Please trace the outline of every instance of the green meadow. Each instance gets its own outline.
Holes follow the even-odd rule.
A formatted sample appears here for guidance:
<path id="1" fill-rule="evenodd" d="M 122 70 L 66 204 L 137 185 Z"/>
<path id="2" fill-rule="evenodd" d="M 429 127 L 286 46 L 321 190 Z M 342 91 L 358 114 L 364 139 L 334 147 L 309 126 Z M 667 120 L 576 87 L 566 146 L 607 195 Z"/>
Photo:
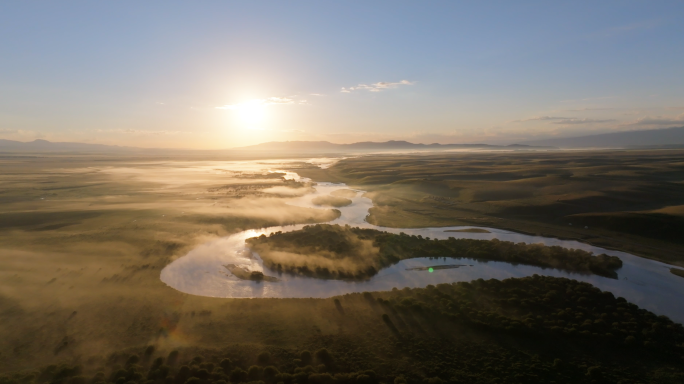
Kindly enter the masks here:
<path id="1" fill-rule="evenodd" d="M 684 166 L 684 150 L 643 151 L 635 150 L 612 150 L 608 151 L 524 151 L 504 153 L 481 152 L 396 155 L 372 155 L 345 159 L 324 170 L 305 165 L 296 170 L 300 173 L 319 181 L 345 182 L 351 187 L 367 191 L 365 195 L 374 201 L 368 221 L 376 225 L 400 228 L 467 225 L 491 227 L 550 237 L 573 239 L 605 248 L 616 249 L 649 258 L 684 266 Z"/>

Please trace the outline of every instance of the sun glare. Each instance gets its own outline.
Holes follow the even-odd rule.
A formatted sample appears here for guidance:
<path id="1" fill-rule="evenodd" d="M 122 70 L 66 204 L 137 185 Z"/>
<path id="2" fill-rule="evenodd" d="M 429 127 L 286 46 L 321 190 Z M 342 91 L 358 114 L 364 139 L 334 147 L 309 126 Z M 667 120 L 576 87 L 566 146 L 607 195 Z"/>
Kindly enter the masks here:
<path id="1" fill-rule="evenodd" d="M 263 121 L 265 117 L 265 106 L 262 100 L 257 99 L 241 103 L 235 107 L 239 120 L 244 124 L 251 128 L 259 126 Z"/>
<path id="2" fill-rule="evenodd" d="M 215 107 L 218 109 L 227 110 L 231 111 L 231 118 L 243 128 L 247 128 L 251 129 L 260 128 L 264 123 L 267 114 L 266 109 L 268 105 L 267 101 L 263 99 L 252 99 L 241 103 L 225 105 L 221 107 Z"/>

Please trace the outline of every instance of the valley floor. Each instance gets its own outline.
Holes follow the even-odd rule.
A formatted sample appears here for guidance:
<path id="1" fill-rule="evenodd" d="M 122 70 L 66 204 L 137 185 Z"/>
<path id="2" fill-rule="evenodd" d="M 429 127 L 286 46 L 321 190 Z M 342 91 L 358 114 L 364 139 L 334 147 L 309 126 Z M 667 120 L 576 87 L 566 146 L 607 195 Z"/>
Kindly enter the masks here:
<path id="1" fill-rule="evenodd" d="M 587 285 L 562 279 L 533 278 L 353 295 L 327 299 L 221 299 L 188 295 L 171 289 L 158 279 L 162 268 L 200 243 L 245 229 L 284 224 L 327 222 L 339 214 L 333 209 L 308 209 L 286 205 L 288 197 L 308 192 L 310 185 L 282 180 L 282 174 L 266 173 L 265 169 L 291 167 L 316 180 L 342 180 L 367 191 L 376 205 L 369 220 L 379 224 L 412 226 L 476 224 L 578 238 L 584 229 L 562 225 L 569 215 L 616 213 L 629 196 L 654 196 L 625 211 L 674 220 L 680 215 L 683 161 L 679 152 L 662 152 L 643 164 L 601 166 L 610 156 L 597 153 L 590 166 L 577 165 L 571 176 L 552 175 L 583 159 L 530 158 L 529 154 L 510 154 L 511 175 L 492 180 L 503 186 L 515 185 L 515 173 L 520 175 L 521 190 L 508 195 L 510 206 L 494 195 L 479 194 L 471 182 L 429 174 L 437 169 L 431 157 L 368 157 L 365 165 L 352 158 L 324 171 L 304 164 L 257 165 L 248 169 L 217 159 L 122 158 L 57 156 L 2 156 L 0 184 L 0 384 L 164 383 L 169 384 L 263 381 L 267 383 L 408 383 L 583 382 L 662 383 L 682 381 L 681 326 L 596 291 Z M 665 252 L 636 252 L 680 264 L 681 246 L 665 226 L 635 235 L 592 221 L 591 230 L 582 241 L 600 242 L 604 239 L 631 239 L 624 242 L 604 240 L 609 245 L 629 251 L 662 248 Z M 527 217 L 515 209 L 536 200 L 575 207 L 592 187 L 606 199 L 591 204 L 593 211 L 558 211 L 558 218 Z M 470 172 L 467 167 L 494 167 L 481 155 L 470 158 L 440 160 L 448 172 Z M 166 359 L 175 350 L 180 355 Z M 641 177 L 642 183 L 628 184 Z"/>

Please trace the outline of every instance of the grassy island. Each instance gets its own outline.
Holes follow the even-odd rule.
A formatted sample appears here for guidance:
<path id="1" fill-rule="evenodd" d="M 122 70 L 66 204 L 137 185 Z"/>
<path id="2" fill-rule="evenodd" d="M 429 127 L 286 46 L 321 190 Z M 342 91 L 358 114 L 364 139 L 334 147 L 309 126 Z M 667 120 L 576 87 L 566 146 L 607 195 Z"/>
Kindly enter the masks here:
<path id="1" fill-rule="evenodd" d="M 265 275 L 260 271 L 251 271 L 246 268 L 238 266 L 234 264 L 229 264 L 224 266 L 227 269 L 235 276 L 243 280 L 261 281 L 276 282 L 280 280 L 274 277 Z"/>
<path id="2" fill-rule="evenodd" d="M 682 277 L 684 277 L 684 269 L 672 268 L 671 267 L 670 272 L 673 274 Z"/>
<path id="3" fill-rule="evenodd" d="M 247 244 L 262 257 L 265 266 L 284 272 L 320 278 L 333 279 L 361 280 L 370 278 L 380 270 L 404 259 L 423 257 L 447 257 L 506 262 L 558 269 L 571 272 L 599 275 L 614 278 L 618 277 L 615 271 L 623 265 L 618 257 L 603 254 L 596 256 L 589 252 L 554 246 L 550 247 L 537 244 L 528 244 L 494 240 L 455 239 L 439 240 L 404 234 L 393 234 L 376 230 L 334 225 L 318 224 L 305 227 L 298 231 L 284 233 L 280 232 L 248 239 Z"/>

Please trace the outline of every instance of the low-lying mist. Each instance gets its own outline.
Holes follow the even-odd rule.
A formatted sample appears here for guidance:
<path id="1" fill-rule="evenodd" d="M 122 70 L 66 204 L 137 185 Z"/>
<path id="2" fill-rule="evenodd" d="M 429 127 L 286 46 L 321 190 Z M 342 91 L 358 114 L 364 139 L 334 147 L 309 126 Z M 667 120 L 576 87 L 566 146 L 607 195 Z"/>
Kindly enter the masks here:
<path id="1" fill-rule="evenodd" d="M 334 210 L 306 208 L 290 205 L 291 197 L 310 192 L 310 185 L 284 179 L 287 174 L 269 171 L 279 169 L 280 163 L 197 161 L 150 161 L 124 157 L 80 156 L 77 160 L 65 155 L 0 159 L 0 262 L 0 371 L 15 370 L 74 360 L 82 356 L 96 356 L 143 343 L 151 343 L 170 348 L 193 345 L 200 340 L 215 339 L 210 330 L 191 330 L 203 318 L 193 315 L 202 311 L 217 311 L 213 302 L 180 293 L 163 284 L 159 278 L 160 271 L 172 261 L 202 243 L 247 229 L 298 223 L 313 223 L 334 220 L 340 213 Z"/>

